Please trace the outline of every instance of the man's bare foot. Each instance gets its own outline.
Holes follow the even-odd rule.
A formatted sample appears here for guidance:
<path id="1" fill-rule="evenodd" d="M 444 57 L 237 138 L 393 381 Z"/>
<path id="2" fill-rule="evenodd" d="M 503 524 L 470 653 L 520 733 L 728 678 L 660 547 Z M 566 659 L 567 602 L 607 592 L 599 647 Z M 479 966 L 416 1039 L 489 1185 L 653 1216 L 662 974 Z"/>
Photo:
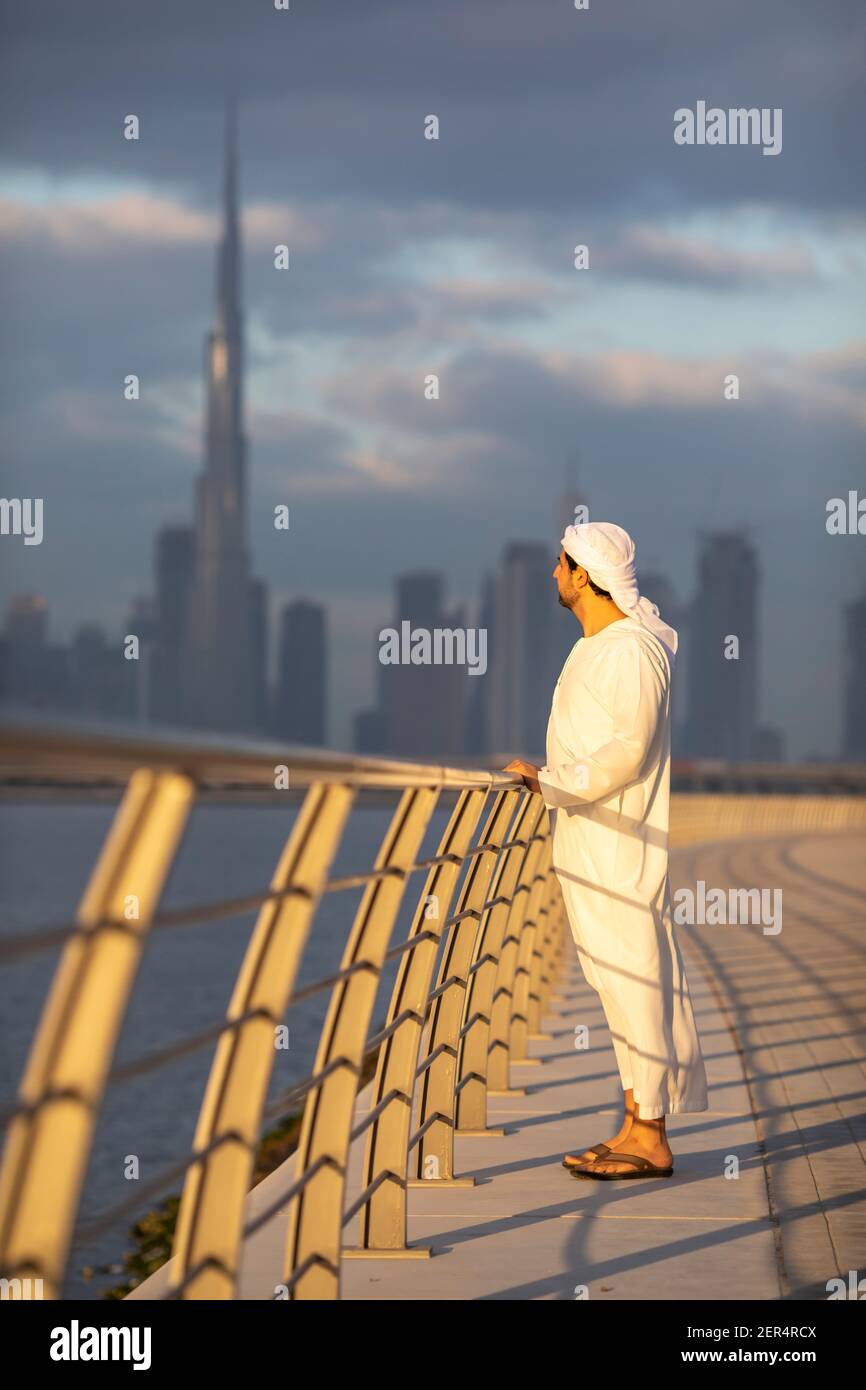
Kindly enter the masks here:
<path id="1" fill-rule="evenodd" d="M 617 1134 L 611 1139 L 604 1141 L 605 1147 L 612 1149 L 623 1142 L 630 1135 L 634 1114 L 634 1104 L 631 1091 L 625 1093 L 625 1112 L 623 1122 Z M 589 1149 L 587 1150 L 566 1154 L 562 1161 L 564 1167 L 572 1167 L 595 1161 L 599 1161 L 598 1156 Z"/>
<path id="2" fill-rule="evenodd" d="M 593 1171 L 617 1175 L 635 1171 L 635 1165 L 624 1161 L 616 1162 L 616 1148 L 626 1153 L 645 1159 L 655 1167 L 668 1168 L 672 1166 L 673 1156 L 665 1134 L 664 1120 L 642 1120 L 635 1115 L 626 1142 L 622 1140 L 610 1145 L 611 1153 L 590 1161 Z M 576 1166 L 586 1169 L 587 1163 L 582 1163 Z"/>

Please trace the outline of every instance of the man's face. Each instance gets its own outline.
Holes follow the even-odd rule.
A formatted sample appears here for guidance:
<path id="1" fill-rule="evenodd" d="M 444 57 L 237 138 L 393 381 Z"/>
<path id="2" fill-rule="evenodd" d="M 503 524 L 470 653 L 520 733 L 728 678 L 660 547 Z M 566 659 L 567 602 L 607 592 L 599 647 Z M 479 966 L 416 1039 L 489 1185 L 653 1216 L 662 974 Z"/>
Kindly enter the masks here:
<path id="1" fill-rule="evenodd" d="M 552 573 L 557 585 L 559 604 L 571 610 L 576 597 L 575 580 L 576 571 L 572 571 L 568 563 L 564 549 L 561 549 L 556 565 Z"/>

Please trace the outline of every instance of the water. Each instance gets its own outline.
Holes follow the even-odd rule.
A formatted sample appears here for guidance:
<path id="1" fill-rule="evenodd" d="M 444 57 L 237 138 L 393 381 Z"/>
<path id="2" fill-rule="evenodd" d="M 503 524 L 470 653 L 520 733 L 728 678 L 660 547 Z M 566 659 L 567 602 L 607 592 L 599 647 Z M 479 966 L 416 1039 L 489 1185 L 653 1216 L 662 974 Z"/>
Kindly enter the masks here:
<path id="1" fill-rule="evenodd" d="M 229 919 L 157 932 L 148 937 L 114 1062 L 125 1063 L 222 1021 L 255 917 L 250 913 Z M 123 1175 L 128 1156 L 137 1155 L 141 1181 L 148 1182 L 164 1166 L 188 1154 L 215 1045 L 211 1045 L 156 1072 L 108 1089 L 100 1115 L 79 1215 L 86 1220 L 130 1197 L 135 1184 Z M 0 803 L 0 845 L 2 849 L 2 934 L 17 934 L 70 920 L 113 814 L 110 804 L 23 802 Z M 162 902 L 168 908 L 261 892 L 265 888 L 298 809 L 266 805 L 196 807 Z M 58 956 L 53 953 L 5 966 L 0 973 L 0 1104 L 7 1107 L 13 1100 Z M 316 915 L 299 977 L 300 985 L 336 970 L 362 889 L 326 895 Z M 290 1047 L 276 1052 L 268 1102 L 310 1073 L 328 997 L 327 993 L 289 1010 Z M 115 1263 L 128 1244 L 127 1233 L 140 1212 L 136 1210 L 96 1240 L 75 1242 L 63 1295 L 69 1298 L 95 1298 L 120 1281 L 121 1274 L 85 1276 L 84 1270 Z M 353 812 L 332 872 L 342 876 L 370 869 L 393 807 L 360 807 Z M 407 934 L 422 878 L 414 875 L 391 940 L 397 942 Z M 431 820 L 419 858 L 433 853 L 448 814 L 440 809 Z M 396 963 L 385 974 L 372 1019 L 374 1026 L 384 1018 Z M 182 1184 L 175 1178 L 163 1191 L 178 1192 Z M 143 1199 L 142 1213 L 160 1199 Z"/>

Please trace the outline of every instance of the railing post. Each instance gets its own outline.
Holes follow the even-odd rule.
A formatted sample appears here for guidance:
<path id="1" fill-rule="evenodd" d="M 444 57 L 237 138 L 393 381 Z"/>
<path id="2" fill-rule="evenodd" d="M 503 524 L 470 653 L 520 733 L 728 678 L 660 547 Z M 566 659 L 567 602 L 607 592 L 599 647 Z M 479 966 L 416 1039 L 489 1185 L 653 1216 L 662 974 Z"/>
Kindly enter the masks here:
<path id="1" fill-rule="evenodd" d="M 526 1064 L 537 1061 L 528 1057 L 527 1044 L 529 1025 L 530 982 L 536 942 L 539 930 L 539 919 L 543 927 L 544 919 L 541 915 L 548 886 L 548 874 L 551 858 L 551 842 L 549 832 L 544 838 L 528 900 L 526 915 L 523 921 L 518 949 L 512 999 L 512 1012 L 510 1028 L 510 1056 L 512 1062 Z"/>
<path id="2" fill-rule="evenodd" d="M 513 898 L 498 964 L 491 1014 L 488 1068 L 488 1093 L 502 1095 L 514 1094 L 510 1086 L 510 1055 L 514 981 L 517 971 L 519 946 L 546 837 L 536 836 L 530 846 L 522 866 L 519 882 Z"/>
<path id="3" fill-rule="evenodd" d="M 490 1021 L 500 954 L 513 898 L 532 837 L 538 830 L 545 809 L 539 796 L 526 796 L 509 836 L 509 844 L 500 857 L 491 888 L 491 901 L 485 909 L 474 947 L 465 1007 L 465 1016 L 459 1048 L 457 1076 L 457 1132 L 468 1134 L 502 1133 L 487 1129 L 487 1082 Z"/>
<path id="4" fill-rule="evenodd" d="M 547 1037 L 541 1030 L 548 1000 L 561 963 L 562 952 L 561 947 L 564 931 L 563 920 L 564 910 L 559 883 L 552 865 L 548 871 L 546 912 L 540 941 L 536 941 L 530 980 L 528 1020 L 529 1038 Z"/>
<path id="5" fill-rule="evenodd" d="M 489 846 L 476 855 L 465 879 L 454 920 L 449 929 L 440 965 L 436 996 L 432 1010 L 418 1104 L 419 1136 L 416 1168 L 417 1180 L 423 1183 L 473 1185 L 473 1178 L 455 1179 L 453 1158 L 456 1103 L 455 1088 L 457 1057 L 472 950 L 496 862 L 521 793 L 511 790 L 498 793 L 482 832 L 482 844 Z"/>
<path id="6" fill-rule="evenodd" d="M 374 868 L 382 872 L 366 889 L 356 915 L 343 956 L 340 981 L 334 987 L 317 1052 L 313 1075 L 322 1078 L 308 1093 L 297 1153 L 296 1174 L 301 1186 L 289 1203 L 284 1283 L 292 1299 L 334 1299 L 339 1297 L 344 1193 L 354 1107 L 365 1044 L 385 954 L 410 870 L 439 795 L 437 788 L 417 787 L 404 792 L 386 833 Z"/>
<path id="7" fill-rule="evenodd" d="M 347 786 L 316 784 L 309 790 L 271 880 L 271 891 L 284 895 L 277 901 L 266 902 L 261 908 L 237 978 L 227 1014 L 227 1023 L 243 1018 L 245 1022 L 220 1037 L 196 1128 L 193 1150 L 206 1156 L 194 1158 L 187 1172 L 176 1228 L 170 1290 L 186 1299 L 233 1298 L 236 1286 L 245 1200 L 250 1189 L 261 1120 L 275 1055 L 274 1030 L 285 1014 L 313 918 L 355 794 Z"/>
<path id="8" fill-rule="evenodd" d="M 381 1046 L 371 1098 L 371 1108 L 384 1107 L 369 1129 L 362 1181 L 363 1189 L 374 1188 L 361 1213 L 359 1249 L 344 1249 L 344 1257 L 388 1252 L 427 1256 L 428 1249 L 407 1248 L 407 1206 L 408 1148 L 417 1067 L 427 1005 L 443 924 L 448 919 L 455 888 L 487 797 L 487 791 L 462 792 L 438 848 L 435 858 L 443 860 L 431 869 L 423 889 L 409 935 L 419 937 L 419 942 L 402 957 L 389 1007 L 386 1028 L 403 1019 Z M 428 914 L 427 905 L 435 901 L 436 915 Z"/>
<path id="9" fill-rule="evenodd" d="M 11 1120 L 0 1175 L 0 1267 L 5 1277 L 42 1278 L 44 1297 L 58 1298 L 96 1121 L 115 1045 L 152 917 L 185 827 L 194 796 L 193 781 L 178 772 L 141 769 L 132 774 L 75 917 L 79 928 L 64 947 L 32 1046 L 18 1096 L 24 1111 Z"/>

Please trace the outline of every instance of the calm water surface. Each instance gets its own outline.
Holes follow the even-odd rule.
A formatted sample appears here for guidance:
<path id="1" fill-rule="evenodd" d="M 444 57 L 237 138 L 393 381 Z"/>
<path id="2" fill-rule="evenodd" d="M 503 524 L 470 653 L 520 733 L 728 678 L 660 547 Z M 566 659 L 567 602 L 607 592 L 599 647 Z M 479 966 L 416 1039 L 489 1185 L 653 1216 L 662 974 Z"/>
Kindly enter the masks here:
<path id="1" fill-rule="evenodd" d="M 249 915 L 157 932 L 149 936 L 114 1060 L 120 1064 L 162 1048 L 222 1020 L 255 917 Z M 0 804 L 0 934 L 23 933 L 70 920 L 114 811 L 110 804 L 7 802 Z M 123 1176 L 127 1155 L 138 1156 L 142 1181 L 149 1181 L 165 1165 L 189 1153 L 213 1049 L 213 1044 L 152 1074 L 108 1089 L 100 1117 L 80 1213 L 83 1220 L 129 1198 L 133 1184 Z M 173 907 L 260 892 L 267 883 L 298 808 L 208 805 L 196 807 L 162 904 Z M 0 968 L 0 1105 L 12 1103 L 57 957 L 54 952 Z M 336 969 L 361 889 L 326 895 L 316 916 L 299 979 L 301 985 Z M 268 1102 L 311 1071 L 327 995 L 289 1010 L 290 1047 L 277 1052 Z M 65 1297 L 94 1298 L 119 1281 L 117 1274 L 84 1277 L 83 1270 L 117 1262 L 137 1212 L 121 1220 L 113 1231 L 93 1242 L 76 1241 L 64 1291 Z M 371 806 L 354 811 L 332 872 L 340 876 L 369 870 L 393 809 Z M 420 857 L 433 853 L 448 814 L 442 809 L 431 820 Z M 383 1020 L 396 964 L 384 978 L 374 1013 L 373 1024 Z M 410 889 L 392 940 L 406 936 L 415 899 Z M 178 1192 L 181 1184 L 175 1179 L 164 1192 Z M 145 1211 L 156 1199 L 142 1202 Z"/>

